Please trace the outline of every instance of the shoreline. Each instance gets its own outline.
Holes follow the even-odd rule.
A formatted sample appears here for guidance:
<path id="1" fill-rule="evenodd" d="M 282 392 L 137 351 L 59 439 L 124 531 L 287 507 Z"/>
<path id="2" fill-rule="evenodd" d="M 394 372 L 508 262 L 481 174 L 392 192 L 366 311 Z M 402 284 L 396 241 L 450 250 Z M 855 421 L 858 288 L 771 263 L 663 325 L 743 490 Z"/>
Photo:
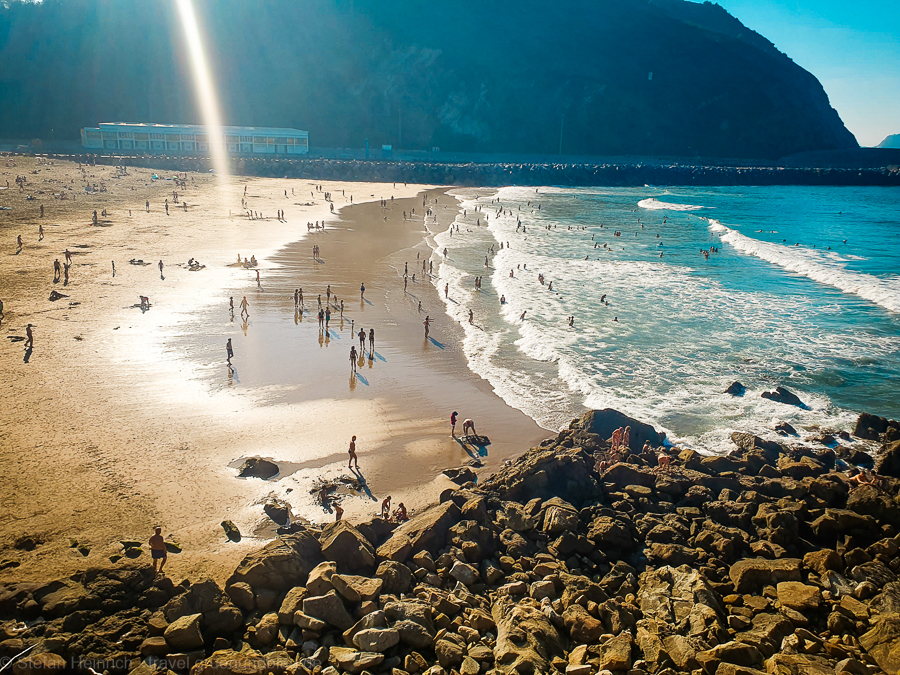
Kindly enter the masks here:
<path id="1" fill-rule="evenodd" d="M 25 232 L 25 256 L 3 272 L 4 335 L 19 334 L 24 323 L 42 315 L 30 364 L 12 359 L 22 343 L 3 341 L 4 379 L 14 384 L 3 400 L 7 421 L 0 426 L 5 480 L 20 486 L 0 509 L 1 558 L 21 564 L 3 571 L 3 578 L 42 578 L 107 562 L 122 551 L 121 540 L 142 539 L 153 523 L 163 523 L 185 551 L 173 560 L 172 573 L 221 576 L 246 552 L 272 533 L 261 507 L 271 493 L 295 505 L 295 515 L 325 522 L 334 517 L 310 507 L 309 485 L 316 477 L 340 475 L 350 433 L 361 432 L 360 460 L 372 492 L 420 509 L 450 483 L 440 472 L 470 458 L 449 436 L 447 418 L 454 400 L 469 400 L 481 406 L 479 431 L 493 437 L 484 472 L 549 434 L 508 406 L 466 367 L 456 348 L 425 350 L 418 315 L 411 311 L 394 274 L 383 270 L 366 282 L 373 305 L 360 312 L 377 327 L 376 353 L 386 356 L 361 371 L 371 385 L 326 384 L 315 374 L 335 363 L 346 364 L 346 352 L 317 346 L 312 314 L 293 322 L 292 276 L 310 263 L 309 246 L 320 242 L 324 257 L 346 258 L 303 277 L 307 309 L 334 274 L 338 295 L 353 298 L 359 256 L 337 254 L 358 232 L 381 221 L 377 195 L 418 200 L 419 186 L 322 184 L 324 191 L 348 190 L 348 201 L 333 216 L 314 190 L 317 206 L 305 208 L 301 197 L 277 203 L 284 186 L 311 189 L 307 182 L 232 177 L 225 195 L 207 176 L 197 175 L 181 197 L 191 203 L 187 219 L 174 207 L 168 222 L 160 209 L 166 185 L 146 180 L 151 172 L 132 170 L 131 191 L 118 190 L 110 176 L 107 194 L 76 196 L 76 202 L 50 202 L 44 242 L 36 250 L 37 202 L 0 220 L 4 232 Z M 266 361 L 279 365 L 270 352 L 279 342 L 304 368 L 310 391 L 289 395 L 284 385 L 249 376 Z M 250 201 L 270 217 L 283 204 L 290 224 L 224 217 L 224 208 L 245 184 L 260 195 Z M 365 265 L 388 267 L 388 258 L 425 252 L 423 235 L 398 215 L 390 224 L 403 241 Z M 247 456 L 274 457 L 288 469 L 274 481 L 236 478 L 232 463 Z M 45 270 L 66 245 L 75 255 L 70 286 L 56 287 L 44 281 Z M 226 296 L 234 292 L 236 307 L 245 291 L 252 306 L 246 341 L 240 323 L 230 323 Z M 375 513 L 381 501 L 347 495 L 344 516 L 353 519 Z M 255 288 L 253 271 L 231 268 L 234 252 L 259 256 L 263 286 Z M 111 213 L 107 227 L 91 228 L 89 200 L 102 199 Z M 240 544 L 228 543 L 218 522 L 233 519 L 246 536 Z M 286 234 L 325 216 L 330 227 L 324 235 Z M 229 335 L 235 339 L 235 378 L 228 380 L 223 344 Z M 129 257 L 154 260 L 165 257 L 165 279 L 160 281 L 157 266 L 128 266 Z M 304 355 L 296 352 L 297 339 L 283 323 L 313 340 Z M 350 346 L 349 327 L 334 329 L 330 343 Z M 190 256 L 208 266 L 195 274 L 176 262 Z M 151 296 L 151 309 L 143 314 L 135 307 L 138 292 Z M 350 190 L 375 201 L 348 208 Z M 58 164 L 41 172 L 56 178 L 75 167 Z M 52 287 L 69 296 L 53 305 L 45 299 Z M 146 195 L 153 202 L 150 216 L 138 209 Z M 99 259 L 118 258 L 117 276 Z M 416 382 L 424 366 L 434 381 Z M 436 290 L 421 283 L 424 298 L 433 293 L 436 307 Z M 402 472 L 391 458 L 402 450 Z M 90 550 L 83 557 L 69 540 Z M 52 213 L 63 205 L 66 215 Z"/>

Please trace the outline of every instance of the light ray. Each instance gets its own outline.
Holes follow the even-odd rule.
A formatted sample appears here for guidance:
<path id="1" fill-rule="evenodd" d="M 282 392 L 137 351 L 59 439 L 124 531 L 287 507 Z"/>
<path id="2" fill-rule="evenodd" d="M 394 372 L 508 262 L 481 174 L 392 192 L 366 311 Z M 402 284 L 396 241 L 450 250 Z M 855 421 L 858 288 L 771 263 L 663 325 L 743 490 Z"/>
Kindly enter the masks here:
<path id="1" fill-rule="evenodd" d="M 218 103 L 208 65 L 203 41 L 192 2 L 191 0 L 175 0 L 189 52 L 197 99 L 203 120 L 208 132 L 208 146 L 213 166 L 219 183 L 223 182 L 228 173 L 227 147 L 224 141 L 221 117 Z"/>

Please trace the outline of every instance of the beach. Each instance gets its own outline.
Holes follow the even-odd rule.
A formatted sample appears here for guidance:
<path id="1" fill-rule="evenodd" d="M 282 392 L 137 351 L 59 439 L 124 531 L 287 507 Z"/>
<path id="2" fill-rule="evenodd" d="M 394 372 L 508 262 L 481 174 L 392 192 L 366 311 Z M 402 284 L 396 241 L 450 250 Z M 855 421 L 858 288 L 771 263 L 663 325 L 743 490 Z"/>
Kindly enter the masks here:
<path id="1" fill-rule="evenodd" d="M 0 168 L 0 207 L 0 279 L 5 316 L 0 327 L 0 379 L 9 384 L 0 395 L 0 475 L 5 486 L 0 512 L 0 562 L 4 579 L 45 579 L 110 562 L 123 553 L 123 541 L 145 542 L 156 524 L 183 552 L 170 556 L 166 570 L 173 578 L 206 575 L 221 581 L 244 555 L 274 536 L 274 526 L 261 507 L 270 496 L 289 502 L 295 517 L 321 524 L 334 519 L 309 494 L 316 480 L 346 476 L 349 438 L 356 434 L 363 491 L 338 493 L 347 520 L 371 518 L 387 494 L 413 511 L 435 501 L 451 483 L 441 472 L 473 460 L 478 451 L 450 438 L 449 415 L 455 409 L 492 440 L 477 472 L 485 476 L 550 433 L 493 394 L 490 384 L 467 369 L 460 326 L 446 317 L 437 289 L 420 275 L 421 260 L 433 256 L 425 241 L 423 197 L 440 220 L 455 218 L 457 200 L 433 186 L 231 177 L 187 173 L 184 188 L 174 187 L 173 173 L 131 168 L 119 178 L 114 167 L 86 167 L 84 176 L 76 163 L 35 164 L 35 158 L 16 157 L 17 166 Z M 350 374 L 351 327 L 376 330 L 375 353 Z M 235 477 L 246 457 L 268 458 L 279 465 L 279 474 L 270 480 Z M 319 293 L 325 302 L 327 285 L 344 304 L 343 322 L 336 303 L 328 332 L 320 333 L 315 316 Z M 53 261 L 72 253 L 68 285 L 53 282 Z M 244 535 L 240 543 L 227 541 L 220 522 L 231 519 Z M 22 341 L 27 323 L 34 324 L 34 350 L 27 353 Z M 305 312 L 295 309 L 293 290 L 303 287 Z M 248 219 L 241 211 L 241 198 L 262 218 Z M 403 264 L 417 277 L 403 292 Z M 235 261 L 254 255 L 259 267 L 246 269 Z M 433 318 L 430 341 L 423 338 L 424 316 Z M 233 339 L 233 369 L 227 366 L 225 344 Z M 306 223 L 325 221 L 325 232 L 308 232 Z M 249 318 L 243 322 L 239 302 L 247 297 Z M 27 176 L 25 190 L 18 190 L 13 178 Z M 139 308 L 139 296 L 149 297 L 149 310 Z M 187 264 L 191 257 L 203 266 L 192 272 Z M 48 300 L 53 290 L 66 297 Z"/>

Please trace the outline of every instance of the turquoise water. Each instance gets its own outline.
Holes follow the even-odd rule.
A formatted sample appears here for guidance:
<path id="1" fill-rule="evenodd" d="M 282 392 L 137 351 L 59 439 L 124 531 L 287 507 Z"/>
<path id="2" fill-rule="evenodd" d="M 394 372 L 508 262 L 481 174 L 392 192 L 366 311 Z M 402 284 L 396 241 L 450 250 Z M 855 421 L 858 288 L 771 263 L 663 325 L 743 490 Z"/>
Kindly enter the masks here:
<path id="1" fill-rule="evenodd" d="M 880 188 L 788 187 L 667 189 L 659 188 L 512 188 L 456 190 L 461 209 L 453 230 L 433 231 L 436 259 L 443 260 L 435 283 L 441 291 L 449 283 L 446 311 L 465 328 L 464 349 L 472 369 L 489 380 L 499 395 L 549 428 L 559 428 L 588 408 L 613 407 L 665 430 L 676 441 L 712 451 L 728 450 L 732 430 L 770 431 L 782 419 L 798 426 L 850 427 L 859 410 L 900 418 L 900 191 Z M 795 392 L 809 407 L 809 411 L 764 400 L 759 394 L 780 384 Z M 735 379 L 747 386 L 746 396 L 736 399 L 721 393 Z M 483 274 L 482 290 L 474 290 L 474 277 Z M 553 288 L 538 283 L 539 272 Z"/>

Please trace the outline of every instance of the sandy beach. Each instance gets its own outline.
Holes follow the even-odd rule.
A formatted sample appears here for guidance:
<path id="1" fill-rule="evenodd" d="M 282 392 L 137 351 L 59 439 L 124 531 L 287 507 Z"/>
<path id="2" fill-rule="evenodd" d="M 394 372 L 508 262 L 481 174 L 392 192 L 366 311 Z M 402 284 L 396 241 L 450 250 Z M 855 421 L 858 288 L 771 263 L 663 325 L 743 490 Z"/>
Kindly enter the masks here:
<path id="1" fill-rule="evenodd" d="M 38 166 L 33 158 L 0 168 L 0 220 L 0 297 L 6 308 L 0 331 L 0 378 L 4 383 L 0 421 L 0 575 L 5 579 L 44 579 L 109 562 L 123 551 L 122 541 L 146 541 L 156 523 L 184 552 L 170 556 L 167 570 L 174 579 L 205 574 L 222 581 L 243 555 L 272 536 L 273 526 L 261 506 L 272 495 L 290 503 L 294 516 L 318 522 L 334 520 L 309 494 L 315 481 L 347 475 L 347 446 L 355 433 L 364 491 L 338 493 L 347 519 L 363 519 L 375 514 L 387 494 L 413 510 L 435 501 L 450 482 L 440 471 L 469 462 L 477 452 L 450 438 L 449 415 L 455 409 L 491 439 L 478 474 L 484 476 L 550 434 L 492 393 L 488 383 L 469 372 L 459 345 L 462 330 L 446 316 L 433 284 L 421 278 L 421 260 L 433 256 L 425 240 L 423 198 L 433 207 L 439 222 L 455 215 L 456 200 L 433 186 L 230 177 L 219 182 L 210 174 L 188 174 L 184 189 L 174 187 L 171 174 L 136 168 L 117 178 L 113 167 Z M 279 464 L 280 474 L 269 480 L 235 477 L 245 457 L 266 457 Z M 348 353 L 360 328 L 376 330 L 375 354 L 362 359 L 352 378 Z M 327 285 L 337 297 L 328 333 L 317 329 L 317 295 L 325 301 Z M 63 261 L 66 248 L 73 255 L 68 284 L 53 281 L 53 260 Z M 228 542 L 219 523 L 228 518 L 236 523 L 245 537 L 240 543 Z M 27 353 L 22 340 L 27 323 L 34 324 L 34 350 Z M 245 187 L 248 207 L 264 217 L 250 220 L 240 210 Z M 260 261 L 255 270 L 236 265 L 237 255 Z M 424 340 L 422 322 L 427 314 L 434 320 L 430 340 Z M 231 338 L 234 348 L 233 369 L 226 364 L 225 341 Z M 294 307 L 294 289 L 303 288 L 305 312 Z M 308 232 L 306 223 L 325 220 L 326 232 Z M 246 296 L 250 318 L 241 320 L 239 302 Z M 138 307 L 140 294 L 151 300 L 147 312 Z M 403 272 L 407 262 L 411 281 L 404 293 Z M 18 190 L 14 177 L 25 175 L 25 190 Z M 206 267 L 189 271 L 190 257 Z M 322 249 L 319 261 L 311 256 L 314 244 Z M 51 302 L 51 290 L 66 296 Z"/>

